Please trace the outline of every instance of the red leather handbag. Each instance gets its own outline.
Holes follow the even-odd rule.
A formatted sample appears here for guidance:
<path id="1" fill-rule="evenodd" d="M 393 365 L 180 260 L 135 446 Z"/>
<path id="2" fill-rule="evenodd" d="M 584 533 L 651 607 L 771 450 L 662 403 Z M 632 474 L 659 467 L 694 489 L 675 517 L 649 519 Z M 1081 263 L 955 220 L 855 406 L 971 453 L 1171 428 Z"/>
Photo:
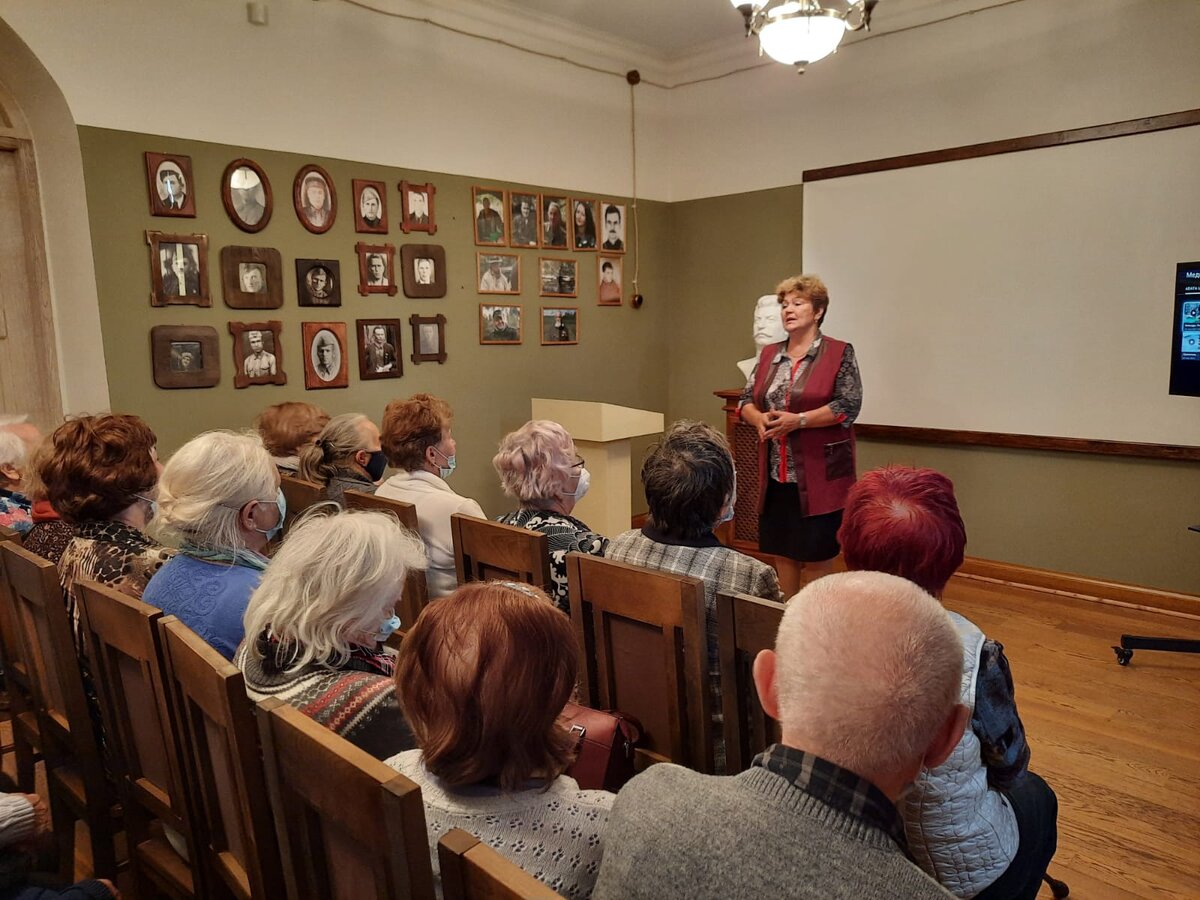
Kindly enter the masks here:
<path id="1" fill-rule="evenodd" d="M 577 758 L 565 774 L 575 779 L 581 789 L 617 792 L 634 774 L 634 749 L 641 736 L 640 723 L 616 711 L 597 710 L 569 702 L 564 708 L 560 722 L 577 740 Z"/>

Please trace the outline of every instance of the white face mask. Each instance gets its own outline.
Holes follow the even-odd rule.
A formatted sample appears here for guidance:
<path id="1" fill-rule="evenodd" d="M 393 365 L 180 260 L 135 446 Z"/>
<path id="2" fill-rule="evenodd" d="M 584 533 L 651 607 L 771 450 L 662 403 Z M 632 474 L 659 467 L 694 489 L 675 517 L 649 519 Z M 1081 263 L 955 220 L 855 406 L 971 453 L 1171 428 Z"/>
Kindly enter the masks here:
<path id="1" fill-rule="evenodd" d="M 590 473 L 586 467 L 581 467 L 578 474 L 578 480 L 574 490 L 573 495 L 575 502 L 580 501 L 585 495 L 590 487 Z"/>
<path id="2" fill-rule="evenodd" d="M 722 514 L 717 524 L 720 525 L 732 520 L 737 498 L 737 474 L 734 470 L 733 485 L 727 508 L 723 510 Z"/>

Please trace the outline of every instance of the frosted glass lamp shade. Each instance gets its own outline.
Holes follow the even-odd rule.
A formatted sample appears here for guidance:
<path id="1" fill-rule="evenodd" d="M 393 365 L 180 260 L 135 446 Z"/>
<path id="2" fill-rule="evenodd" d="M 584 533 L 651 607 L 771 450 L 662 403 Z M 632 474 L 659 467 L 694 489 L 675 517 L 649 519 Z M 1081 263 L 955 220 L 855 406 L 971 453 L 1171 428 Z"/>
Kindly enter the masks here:
<path id="1" fill-rule="evenodd" d="M 759 34 L 762 50 L 778 62 L 786 64 L 812 63 L 824 58 L 836 50 L 846 30 L 846 25 L 842 18 L 824 11 L 814 14 L 801 12 L 800 3 L 787 3 L 767 13 L 768 21 L 762 28 Z"/>

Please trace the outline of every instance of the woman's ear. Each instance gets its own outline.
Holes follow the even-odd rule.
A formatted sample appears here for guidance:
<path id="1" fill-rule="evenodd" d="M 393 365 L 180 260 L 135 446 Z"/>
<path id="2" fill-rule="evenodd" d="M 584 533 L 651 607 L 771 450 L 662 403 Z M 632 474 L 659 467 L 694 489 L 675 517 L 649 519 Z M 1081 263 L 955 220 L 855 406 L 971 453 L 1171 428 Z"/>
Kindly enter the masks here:
<path id="1" fill-rule="evenodd" d="M 259 504 L 257 500 L 252 500 L 243 505 L 238 511 L 238 523 L 241 529 L 246 531 L 257 530 L 257 524 L 254 519 L 254 512 Z"/>

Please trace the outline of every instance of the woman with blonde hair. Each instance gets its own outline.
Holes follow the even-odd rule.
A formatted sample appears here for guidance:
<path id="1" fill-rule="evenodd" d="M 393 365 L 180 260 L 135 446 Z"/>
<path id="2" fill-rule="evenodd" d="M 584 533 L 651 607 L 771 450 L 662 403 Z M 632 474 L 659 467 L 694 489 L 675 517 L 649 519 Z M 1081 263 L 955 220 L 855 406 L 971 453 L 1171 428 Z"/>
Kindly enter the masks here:
<path id="1" fill-rule="evenodd" d="M 392 515 L 380 512 L 346 511 L 328 514 L 318 508 L 299 519 L 267 569 L 245 612 L 245 639 L 233 661 L 244 673 L 247 693 L 254 701 L 276 696 L 381 760 L 414 746 L 393 689 L 394 653 L 382 644 L 401 624 L 394 611 L 408 573 L 425 565 L 420 539 L 401 527 Z"/>
<path id="2" fill-rule="evenodd" d="M 313 404 L 299 401 L 286 401 L 266 408 L 256 418 L 254 424 L 274 462 L 281 472 L 292 474 L 297 472 L 299 464 L 298 455 L 302 448 L 312 443 L 330 419 L 328 413 Z"/>
<path id="3" fill-rule="evenodd" d="M 382 477 L 387 465 L 387 458 L 381 447 L 379 429 L 367 416 L 357 413 L 349 413 L 332 417 L 313 443 L 301 449 L 299 472 L 301 478 L 322 485 L 325 489 L 326 498 L 344 508 L 344 490 L 351 489 L 371 494 L 377 490 L 376 482 Z"/>
<path id="4" fill-rule="evenodd" d="M 243 638 L 242 618 L 252 592 L 257 587 L 269 560 L 262 554 L 268 542 L 279 532 L 286 510 L 278 473 L 259 436 L 218 431 L 202 434 L 183 445 L 166 464 L 158 487 L 158 521 L 162 527 L 182 538 L 181 551 L 150 580 L 142 600 L 176 616 L 229 660 Z"/>

